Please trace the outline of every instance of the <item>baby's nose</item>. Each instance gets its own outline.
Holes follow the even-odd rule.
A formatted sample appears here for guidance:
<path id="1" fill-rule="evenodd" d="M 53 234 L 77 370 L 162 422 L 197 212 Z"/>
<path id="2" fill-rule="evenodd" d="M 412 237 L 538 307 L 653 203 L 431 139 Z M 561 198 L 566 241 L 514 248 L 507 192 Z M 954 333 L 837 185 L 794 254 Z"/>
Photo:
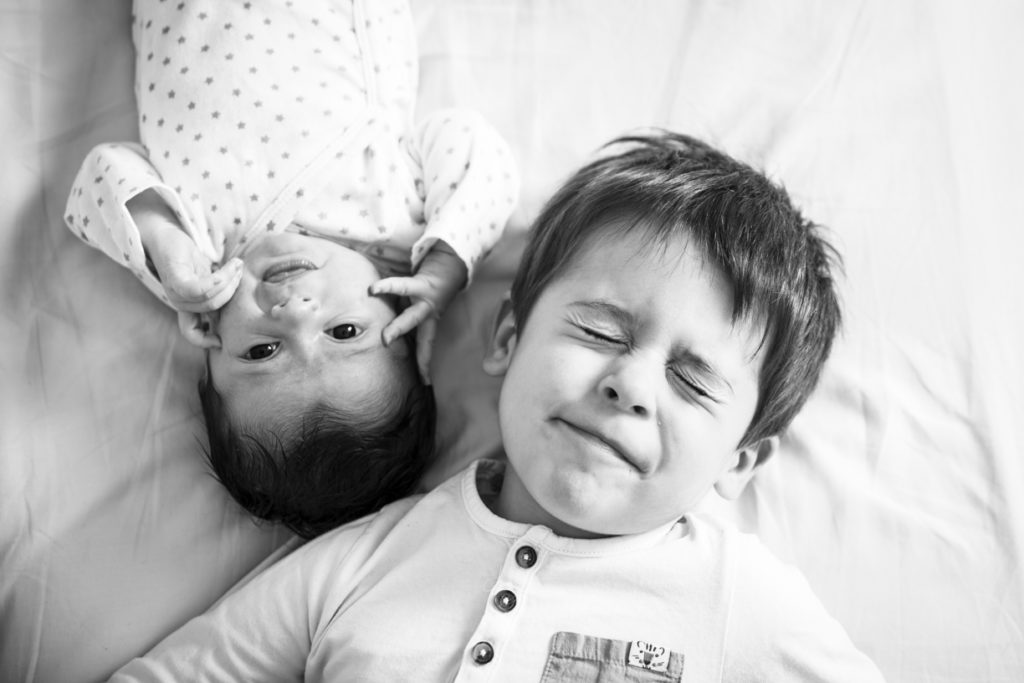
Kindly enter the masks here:
<path id="1" fill-rule="evenodd" d="M 315 312 L 319 309 L 319 303 L 314 298 L 307 296 L 290 296 L 272 306 L 270 313 L 273 318 L 280 319 L 284 319 Z"/>

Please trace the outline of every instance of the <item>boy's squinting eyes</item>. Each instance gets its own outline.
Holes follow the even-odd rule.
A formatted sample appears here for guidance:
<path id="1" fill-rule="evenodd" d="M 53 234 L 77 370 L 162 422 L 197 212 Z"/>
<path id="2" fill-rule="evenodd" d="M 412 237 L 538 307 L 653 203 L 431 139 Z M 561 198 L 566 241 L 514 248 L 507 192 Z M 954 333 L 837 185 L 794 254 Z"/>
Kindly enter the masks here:
<path id="1" fill-rule="evenodd" d="M 498 352 L 486 365 L 491 372 L 505 374 L 499 411 L 504 445 L 511 464 L 499 503 L 508 517 L 543 523 L 566 535 L 615 535 L 641 532 L 675 520 L 696 504 L 714 486 L 725 496 L 737 496 L 753 472 L 759 450 L 775 447 L 771 438 L 745 448 L 738 447 L 757 406 L 760 358 L 756 353 L 761 330 L 742 320 L 733 320 L 731 284 L 688 239 L 662 247 L 611 224 L 589 241 L 562 275 L 555 278 L 541 294 L 521 329 L 507 322 L 499 332 Z"/>

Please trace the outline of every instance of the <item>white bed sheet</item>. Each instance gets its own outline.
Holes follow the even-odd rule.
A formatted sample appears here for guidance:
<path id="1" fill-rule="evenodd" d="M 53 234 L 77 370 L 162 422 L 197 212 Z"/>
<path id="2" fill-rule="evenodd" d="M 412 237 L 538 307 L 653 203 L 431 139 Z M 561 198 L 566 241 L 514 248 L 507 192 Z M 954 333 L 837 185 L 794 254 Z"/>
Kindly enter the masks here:
<path id="1" fill-rule="evenodd" d="M 782 180 L 810 216 L 830 226 L 847 263 L 842 288 L 847 323 L 821 387 L 784 440 L 782 450 L 737 505 L 708 501 L 803 570 L 827 606 L 894 682 L 1024 681 L 1024 388 L 1024 304 L 1018 279 L 1022 246 L 1024 130 L 1024 5 L 992 2 L 708 2 L 583 0 L 414 0 L 421 52 L 421 112 L 452 104 L 478 108 L 509 138 L 522 169 L 524 193 L 505 241 L 446 319 L 435 362 L 445 455 L 431 481 L 496 447 L 496 382 L 478 370 L 495 302 L 508 284 L 527 224 L 556 183 L 606 139 L 632 128 L 657 124 L 704 137 Z M 205 471 L 200 454 L 201 427 L 194 391 L 201 356 L 175 336 L 173 318 L 126 273 L 73 238 L 60 219 L 69 183 L 86 151 L 97 142 L 135 138 L 129 0 L 4 0 L 0 5 L 0 123 L 3 194 L 0 216 L 0 681 L 97 681 L 208 604 L 289 537 L 243 517 Z"/>

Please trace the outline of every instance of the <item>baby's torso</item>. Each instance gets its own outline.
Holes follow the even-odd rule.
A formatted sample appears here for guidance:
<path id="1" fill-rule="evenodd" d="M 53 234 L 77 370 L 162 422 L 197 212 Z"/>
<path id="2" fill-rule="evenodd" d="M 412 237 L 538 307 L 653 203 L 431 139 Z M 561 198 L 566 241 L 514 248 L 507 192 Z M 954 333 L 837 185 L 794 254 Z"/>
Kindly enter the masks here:
<path id="1" fill-rule="evenodd" d="M 339 3 L 234 0 L 212 3 L 182 3 L 136 0 L 134 35 L 137 53 L 136 83 L 141 140 L 160 177 L 181 196 L 196 224 L 208 235 L 212 247 L 226 258 L 236 254 L 261 231 L 283 230 L 289 223 L 316 233 L 368 246 L 408 249 L 422 231 L 422 179 L 405 146 L 416 86 L 415 39 L 405 3 L 388 0 L 361 0 Z"/>

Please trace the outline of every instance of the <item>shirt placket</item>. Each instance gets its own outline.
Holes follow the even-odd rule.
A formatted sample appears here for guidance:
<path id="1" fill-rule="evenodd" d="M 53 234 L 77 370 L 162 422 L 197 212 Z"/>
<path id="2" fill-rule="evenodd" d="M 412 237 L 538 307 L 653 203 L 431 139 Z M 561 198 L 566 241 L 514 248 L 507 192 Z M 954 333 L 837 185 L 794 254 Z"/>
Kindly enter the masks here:
<path id="1" fill-rule="evenodd" d="M 520 617 L 529 606 L 529 588 L 532 581 L 546 560 L 547 552 L 542 544 L 552 533 L 546 527 L 532 527 L 509 548 L 500 572 L 490 590 L 478 625 L 465 644 L 461 667 L 454 681 L 469 683 L 492 680 L 501 672 L 504 653 L 514 637 Z"/>

